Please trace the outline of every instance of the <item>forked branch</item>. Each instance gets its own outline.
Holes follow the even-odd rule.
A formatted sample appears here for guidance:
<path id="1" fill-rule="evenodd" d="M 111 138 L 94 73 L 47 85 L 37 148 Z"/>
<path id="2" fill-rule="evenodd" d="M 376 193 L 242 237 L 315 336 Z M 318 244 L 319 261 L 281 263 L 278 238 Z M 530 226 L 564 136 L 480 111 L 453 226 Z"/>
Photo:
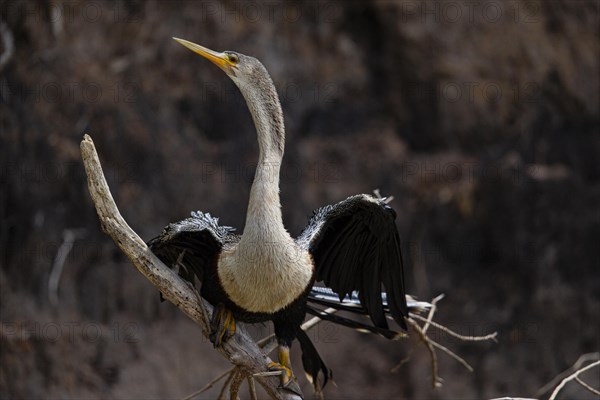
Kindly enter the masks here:
<path id="1" fill-rule="evenodd" d="M 89 191 L 97 211 L 103 231 L 108 234 L 125 254 L 140 273 L 144 275 L 152 284 L 158 288 L 165 298 L 177 306 L 180 310 L 201 327 L 203 333 L 206 337 L 210 329 L 208 319 L 212 311 L 212 307 L 198 296 L 196 291 L 187 284 L 173 271 L 162 263 L 149 249 L 146 244 L 127 223 L 121 215 L 114 201 L 107 184 L 93 141 L 89 136 L 85 135 L 80 145 L 81 152 L 87 176 Z M 257 376 L 257 380 L 271 398 L 276 399 L 299 399 L 297 395 L 279 388 L 279 377 L 262 377 L 256 375 L 267 371 L 267 365 L 271 361 L 241 326 L 232 338 L 219 348 L 221 354 L 244 374 Z M 231 394 L 236 394 L 234 389 Z"/>
<path id="2" fill-rule="evenodd" d="M 443 381 L 438 373 L 438 362 L 436 349 L 440 350 L 456 360 L 466 368 L 469 372 L 473 372 L 473 368 L 461 357 L 451 350 L 435 341 L 427 334 L 428 329 L 432 327 L 460 340 L 467 342 L 490 341 L 496 341 L 497 332 L 481 336 L 467 336 L 461 335 L 442 325 L 433 321 L 434 315 L 437 309 L 437 303 L 445 296 L 439 295 L 431 301 L 427 318 L 423 317 L 416 313 L 410 312 L 407 321 L 410 327 L 418 334 L 419 338 L 425 346 L 430 354 L 432 379 L 432 387 L 437 388 L 442 386 Z M 403 360 L 400 364 L 393 368 L 396 370 L 407 361 Z M 417 321 L 423 322 L 423 325 L 419 325 Z"/>

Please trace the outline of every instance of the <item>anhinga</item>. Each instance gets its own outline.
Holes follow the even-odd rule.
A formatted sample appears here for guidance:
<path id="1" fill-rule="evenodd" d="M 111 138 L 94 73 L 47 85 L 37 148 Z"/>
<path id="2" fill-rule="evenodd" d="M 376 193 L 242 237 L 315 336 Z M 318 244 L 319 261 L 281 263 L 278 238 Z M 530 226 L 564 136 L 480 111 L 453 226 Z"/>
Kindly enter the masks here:
<path id="1" fill-rule="evenodd" d="M 266 69 L 257 59 L 231 51 L 219 53 L 185 40 L 175 39 L 183 45 L 213 62 L 233 80 L 246 100 L 256 128 L 260 154 L 250 194 L 245 227 L 242 235 L 235 235 L 233 228 L 222 226 L 209 213 L 193 212 L 190 218 L 168 225 L 160 236 L 149 242 L 150 248 L 166 265 L 178 269 L 181 276 L 193 283 L 195 278 L 202 282 L 200 295 L 215 306 L 211 326 L 211 339 L 216 347 L 235 334 L 235 320 L 252 323 L 272 321 L 279 346 L 279 363 L 270 367 L 282 371 L 281 386 L 295 391 L 297 384 L 291 370 L 289 350 L 293 340 L 298 338 L 303 353 L 302 360 L 307 374 L 318 389 L 319 373 L 323 373 L 323 386 L 331 375 L 307 335 L 299 328 L 307 312 L 336 323 L 381 334 L 391 339 L 399 333 L 389 329 L 387 318 L 388 313 L 401 328 L 406 329 L 404 318 L 408 315 L 404 284 L 399 234 L 395 225 L 396 212 L 382 199 L 364 194 L 352 196 L 334 205 L 326 206 L 315 211 L 307 226 L 297 239 L 293 239 L 284 227 L 279 196 L 279 177 L 284 148 L 284 125 L 282 111 L 275 87 Z M 324 312 L 307 302 L 368 315 L 373 325 Z M 326 287 L 312 287 L 316 282 L 323 282 Z"/>

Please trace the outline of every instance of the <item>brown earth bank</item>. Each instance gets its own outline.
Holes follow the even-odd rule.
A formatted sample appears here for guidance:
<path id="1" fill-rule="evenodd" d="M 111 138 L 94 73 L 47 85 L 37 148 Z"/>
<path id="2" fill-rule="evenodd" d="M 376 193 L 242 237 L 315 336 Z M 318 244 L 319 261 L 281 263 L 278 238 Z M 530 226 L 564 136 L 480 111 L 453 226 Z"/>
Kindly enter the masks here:
<path id="1" fill-rule="evenodd" d="M 458 352 L 476 369 L 472 375 L 451 359 L 440 357 L 443 388 L 431 390 L 429 356 L 416 339 L 393 342 L 324 324 L 311 333 L 338 383 L 325 388 L 326 399 L 477 399 L 506 396 L 530 396 L 584 353 L 600 350 L 597 320 L 600 313 L 600 111 L 599 102 L 600 10 L 599 1 L 311 1 L 286 3 L 226 1 L 0 1 L 0 371 L 1 398 L 180 398 L 197 390 L 228 366 L 193 325 L 171 305 L 159 303 L 157 291 L 130 265 L 101 230 L 88 194 L 78 146 L 84 132 L 93 137 L 117 202 L 130 225 L 148 240 L 167 223 L 184 217 L 197 208 L 221 217 L 221 223 L 242 228 L 258 148 L 251 119 L 238 89 L 221 71 L 171 40 L 171 36 L 185 38 L 218 50 L 230 49 L 258 57 L 269 70 L 280 94 L 288 131 L 281 187 L 284 220 L 292 235 L 298 235 L 314 208 L 377 188 L 392 196 L 403 244 L 408 291 L 424 300 L 445 292 L 437 320 L 466 335 L 499 331 L 498 344 L 463 344 L 441 333 L 434 337 Z M 293 348 L 295 367 L 306 393 L 312 393 L 301 373 L 299 349 Z M 62 265 L 56 303 L 48 283 Z M 593 398 L 575 386 L 564 393 L 567 398 Z M 257 337 L 272 327 L 251 327 Z M 588 381 L 598 387 L 598 375 L 589 374 Z M 208 399 L 218 396 L 218 387 L 204 395 Z M 407 356 L 410 361 L 391 372 Z"/>

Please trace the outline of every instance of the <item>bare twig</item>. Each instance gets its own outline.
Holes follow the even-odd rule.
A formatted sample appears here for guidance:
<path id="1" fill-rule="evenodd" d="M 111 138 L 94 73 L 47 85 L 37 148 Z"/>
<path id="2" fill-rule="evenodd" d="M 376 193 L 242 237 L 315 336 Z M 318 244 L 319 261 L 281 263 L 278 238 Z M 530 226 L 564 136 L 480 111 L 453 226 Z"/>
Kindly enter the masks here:
<path id="1" fill-rule="evenodd" d="M 427 335 L 428 328 L 433 327 L 447 333 L 452 336 L 464 341 L 473 341 L 496 340 L 497 332 L 482 336 L 467 336 L 461 335 L 440 324 L 433 321 L 433 318 L 437 309 L 437 303 L 443 299 L 444 295 L 439 295 L 430 302 L 430 309 L 427 318 L 421 316 L 415 313 L 409 313 L 409 317 L 405 319 L 413 329 L 418 334 L 420 339 L 427 348 L 430 354 L 432 373 L 432 384 L 434 388 L 440 387 L 443 381 L 439 375 L 438 370 L 438 363 L 436 349 L 439 349 L 453 358 L 465 367 L 468 371 L 473 372 L 473 368 L 461 357 L 446 347 L 435 341 Z M 406 362 L 406 358 L 393 368 L 392 371 L 396 371 Z M 424 322 L 421 327 L 417 321 Z"/>
<path id="2" fill-rule="evenodd" d="M 435 312 L 436 312 L 437 308 L 436 304 L 443 299 L 445 295 L 444 294 L 440 294 L 431 301 L 431 305 L 426 322 L 422 329 L 424 333 L 426 333 L 432 321 Z"/>
<path id="3" fill-rule="evenodd" d="M 192 282 L 185 281 L 185 283 L 190 289 L 194 294 L 197 301 L 200 305 L 200 316 L 203 322 L 201 326 L 202 332 L 205 337 L 209 337 L 210 333 L 209 327 L 210 325 L 210 319 L 209 315 L 210 311 L 207 308 L 207 304 L 201 297 L 198 290 L 194 286 Z M 182 259 L 178 258 L 177 262 L 180 263 Z M 180 257 L 181 257 L 186 253 L 183 251 Z"/>
<path id="4" fill-rule="evenodd" d="M 230 384 L 236 372 L 237 367 L 234 367 L 233 371 L 231 372 L 225 381 L 218 396 L 218 400 L 224 400 L 226 399 L 225 395 Z M 234 400 L 236 399 L 232 399 L 230 400 Z"/>
<path id="5" fill-rule="evenodd" d="M 250 376 L 247 378 L 248 384 L 249 392 L 251 400 L 257 400 L 256 388 L 255 387 L 254 378 Z"/>
<path id="6" fill-rule="evenodd" d="M 205 308 L 209 315 L 213 308 L 199 297 L 196 292 L 189 286 L 173 271 L 162 263 L 148 248 L 145 243 L 129 226 L 120 213 L 112 197 L 102 170 L 94 144 L 89 136 L 85 135 L 80 145 L 82 156 L 88 179 L 88 187 L 102 226 L 103 231 L 107 233 L 127 256 L 135 267 L 154 285 L 160 290 L 164 298 L 170 301 L 197 324 L 201 327 L 203 332 L 207 332 Z M 271 360 L 265 355 L 247 333 L 241 328 L 236 331 L 235 335 L 231 338 L 218 349 L 221 354 L 233 364 L 242 367 L 251 374 L 266 371 Z M 258 378 L 258 381 L 272 399 L 297 399 L 300 397 L 278 387 L 279 383 L 276 379 Z"/>
<path id="7" fill-rule="evenodd" d="M 593 352 L 591 353 L 586 353 L 581 355 L 576 362 L 572 366 L 555 377 L 548 383 L 541 388 L 536 392 L 535 397 L 541 397 L 541 395 L 549 391 L 553 388 L 562 380 L 574 371 L 579 369 L 583 365 L 588 362 L 593 361 L 600 359 L 600 352 Z"/>
<path id="8" fill-rule="evenodd" d="M 231 374 L 235 368 L 236 367 L 233 367 L 228 370 L 224 372 L 220 375 L 215 378 L 203 387 L 197 391 L 189 395 L 182 399 L 183 400 L 191 400 L 203 393 L 211 388 L 219 381 L 225 377 Z"/>
<path id="9" fill-rule="evenodd" d="M 501 397 L 503 398 L 499 398 L 489 399 L 492 400 L 540 400 L 538 399 L 529 398 L 515 397 Z"/>
<path id="10" fill-rule="evenodd" d="M 14 53 L 14 38 L 12 33 L 4 22 L 0 20 L 0 34 L 2 41 L 2 45 L 4 50 L 0 57 L 0 72 L 8 63 L 12 57 Z"/>
<path id="11" fill-rule="evenodd" d="M 560 391 L 564 388 L 565 385 L 571 381 L 576 379 L 579 375 L 595 367 L 600 365 L 600 360 L 592 363 L 588 365 L 577 370 L 562 380 L 560 384 L 556 387 L 549 398 L 549 400 L 555 400 Z"/>
<path id="12" fill-rule="evenodd" d="M 436 328 L 454 337 L 464 341 L 486 341 L 491 340 L 496 341 L 497 335 L 497 331 L 490 334 L 479 336 L 468 336 L 462 335 L 442 325 L 418 315 L 410 313 L 410 317 L 427 323 Z"/>
<path id="13" fill-rule="evenodd" d="M 430 340 L 420 327 L 417 322 L 410 318 L 405 319 L 413 329 L 419 336 L 421 340 L 429 351 L 431 360 L 432 380 L 432 384 L 433 388 L 441 387 L 442 381 L 438 374 L 438 368 L 437 355 Z"/>
<path id="14" fill-rule="evenodd" d="M 576 378 L 575 376 L 575 381 L 592 393 L 598 396 L 600 396 L 600 391 L 592 387 L 588 384 L 582 380 L 577 376 Z"/>
<path id="15" fill-rule="evenodd" d="M 271 340 L 276 336 L 274 334 L 270 334 L 256 342 L 259 347 L 263 348 L 263 351 L 267 354 L 271 353 L 277 346 L 276 342 Z M 316 316 L 306 321 L 301 325 L 301 330 L 308 331 L 323 321 L 320 317 Z M 339 310 L 332 308 L 328 308 L 323 311 L 329 314 L 333 314 Z"/>
<path id="16" fill-rule="evenodd" d="M 267 372 L 262 372 L 256 373 L 251 376 L 256 377 L 271 377 L 276 376 L 278 377 L 282 375 L 281 372 L 282 371 L 265 371 Z"/>
<path id="17" fill-rule="evenodd" d="M 409 354 L 404 358 L 396 365 L 390 370 L 393 373 L 397 372 L 402 366 L 410 361 L 412 352 L 410 351 L 409 350 Z"/>
<path id="18" fill-rule="evenodd" d="M 264 351 L 268 354 L 269 353 L 276 347 L 275 342 L 275 334 L 273 333 L 261 339 L 256 342 L 258 346 L 264 349 L 265 348 L 269 348 L 272 350 L 268 351 Z M 267 345 L 271 344 L 271 346 Z"/>
<path id="19" fill-rule="evenodd" d="M 305 331 L 307 331 L 311 329 L 320 323 L 322 320 L 319 316 L 315 316 L 301 325 L 301 329 Z M 323 311 L 323 312 L 327 314 L 333 314 L 338 310 L 334 308 L 328 308 Z"/>
<path id="20" fill-rule="evenodd" d="M 473 372 L 473 369 L 471 365 L 466 362 L 463 358 L 459 356 L 455 353 L 444 346 L 438 343 L 430 338 L 428 338 L 433 346 L 441 350 L 448 355 L 456 360 L 464 366 L 469 372 Z"/>
<path id="21" fill-rule="evenodd" d="M 48 285 L 48 295 L 50 303 L 54 306 L 58 305 L 58 289 L 65 262 L 74 245 L 74 241 L 82 237 L 85 231 L 84 229 L 67 229 L 63 231 L 63 240 L 56 253 L 53 263 L 52 269 L 49 276 Z"/>
<path id="22" fill-rule="evenodd" d="M 240 368 L 236 368 L 232 375 L 232 379 L 230 385 L 230 400 L 236 400 L 239 398 L 238 396 L 241 386 L 245 379 L 248 374 Z"/>

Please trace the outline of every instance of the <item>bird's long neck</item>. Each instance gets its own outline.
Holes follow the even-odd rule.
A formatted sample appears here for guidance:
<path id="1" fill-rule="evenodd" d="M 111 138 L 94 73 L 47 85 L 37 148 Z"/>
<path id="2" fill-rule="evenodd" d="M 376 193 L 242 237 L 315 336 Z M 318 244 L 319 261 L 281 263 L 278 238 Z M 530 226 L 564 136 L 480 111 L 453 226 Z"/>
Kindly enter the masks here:
<path id="1" fill-rule="evenodd" d="M 313 275 L 313 270 L 310 255 L 295 245 L 293 240 L 283 226 L 279 194 L 279 184 L 280 170 L 284 149 L 284 130 L 283 117 L 276 90 L 267 72 L 263 69 L 262 74 L 254 75 L 252 85 L 244 86 L 234 79 L 245 98 L 256 126 L 260 153 L 254 181 L 251 190 L 245 228 L 240 241 L 235 247 L 223 252 L 219 260 L 218 269 L 219 279 L 229 298 L 240 307 L 251 312 L 274 313 L 284 308 L 300 297 L 310 283 Z"/>
<path id="2" fill-rule="evenodd" d="M 245 98 L 254 121 L 257 132 L 259 148 L 259 158 L 253 183 L 251 189 L 245 228 L 241 241 L 248 244 L 255 244 L 267 242 L 275 242 L 289 238 L 288 234 L 283 225 L 279 193 L 280 169 L 284 151 L 285 130 L 283 120 L 283 115 L 276 90 L 268 75 L 259 85 L 250 87 L 240 87 L 241 91 Z"/>

